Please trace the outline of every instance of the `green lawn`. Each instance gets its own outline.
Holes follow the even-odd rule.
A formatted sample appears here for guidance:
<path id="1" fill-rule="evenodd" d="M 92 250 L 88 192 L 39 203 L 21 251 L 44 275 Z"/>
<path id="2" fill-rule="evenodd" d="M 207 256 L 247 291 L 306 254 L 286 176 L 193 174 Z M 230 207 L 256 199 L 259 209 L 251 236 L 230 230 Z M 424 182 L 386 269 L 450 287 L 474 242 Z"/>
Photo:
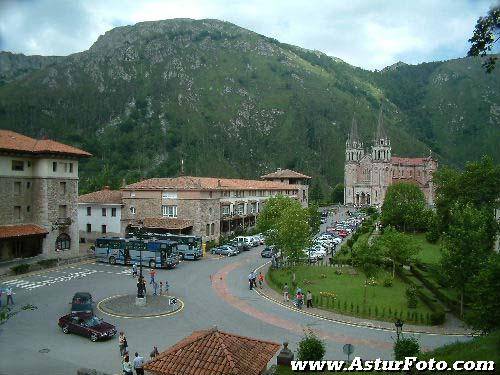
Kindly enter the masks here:
<path id="1" fill-rule="evenodd" d="M 421 247 L 421 250 L 417 256 L 418 260 L 423 263 L 434 264 L 434 265 L 439 263 L 441 259 L 441 253 L 440 246 L 439 242 L 434 244 L 428 242 L 425 237 L 425 233 L 419 233 L 417 234 L 408 234 L 409 237 L 413 238 L 415 242 Z"/>
<path id="2" fill-rule="evenodd" d="M 331 309 L 347 315 L 366 316 L 376 319 L 392 321 L 396 310 L 403 320 L 409 321 L 414 313 L 418 314 L 418 320 L 426 321 L 421 317 L 425 317 L 432 312 L 421 300 L 415 309 L 407 308 L 406 284 L 396 278 L 392 287 L 384 287 L 381 282 L 390 275 L 384 271 L 377 279 L 377 285 L 368 285 L 367 290 L 367 303 L 364 314 L 363 309 L 364 283 L 365 279 L 363 274 L 350 274 L 346 271 L 357 272 L 351 268 L 344 267 L 341 276 L 335 273 L 336 267 L 316 266 L 304 266 L 294 267 L 297 284 L 305 293 L 308 289 L 318 298 L 320 298 L 320 292 L 334 293 L 336 297 L 335 301 L 323 298 L 323 308 Z M 290 287 L 292 283 L 292 269 L 271 270 L 272 275 L 268 275 L 268 279 L 274 288 L 281 293 L 280 286 L 287 282 Z"/>

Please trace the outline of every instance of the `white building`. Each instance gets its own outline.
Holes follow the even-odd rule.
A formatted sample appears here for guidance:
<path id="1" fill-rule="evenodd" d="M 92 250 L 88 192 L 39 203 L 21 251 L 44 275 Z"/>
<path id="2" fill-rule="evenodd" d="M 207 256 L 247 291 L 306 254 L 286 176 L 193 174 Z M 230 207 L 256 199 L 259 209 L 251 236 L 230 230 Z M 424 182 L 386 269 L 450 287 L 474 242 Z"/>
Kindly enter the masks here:
<path id="1" fill-rule="evenodd" d="M 107 185 L 102 190 L 79 196 L 78 201 L 78 218 L 80 238 L 81 241 L 92 241 L 101 236 L 121 236 L 121 227 L 122 191 L 110 190 Z"/>

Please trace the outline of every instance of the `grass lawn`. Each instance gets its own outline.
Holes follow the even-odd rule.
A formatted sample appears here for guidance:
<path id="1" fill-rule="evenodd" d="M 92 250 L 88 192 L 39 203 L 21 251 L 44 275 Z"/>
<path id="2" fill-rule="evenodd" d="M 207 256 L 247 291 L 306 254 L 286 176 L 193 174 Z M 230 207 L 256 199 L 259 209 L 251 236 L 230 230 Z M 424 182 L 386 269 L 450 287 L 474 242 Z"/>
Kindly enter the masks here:
<path id="1" fill-rule="evenodd" d="M 417 259 L 423 263 L 432 264 L 434 265 L 439 263 L 441 259 L 441 253 L 440 246 L 439 242 L 434 244 L 428 242 L 425 237 L 425 233 L 419 233 L 417 234 L 408 234 L 409 237 L 413 238 L 415 242 L 421 247 L 421 250 L 417 256 Z"/>
<path id="2" fill-rule="evenodd" d="M 336 297 L 334 303 L 330 300 L 327 308 L 334 310 L 347 315 L 362 316 L 369 316 L 375 319 L 394 321 L 394 311 L 402 312 L 401 319 L 409 321 L 408 313 L 417 313 L 420 321 L 422 314 L 425 318 L 432 311 L 420 300 L 416 309 L 409 309 L 405 292 L 407 285 L 400 280 L 396 278 L 392 287 L 384 287 L 381 282 L 390 275 L 385 272 L 379 276 L 377 285 L 368 285 L 367 290 L 367 306 L 363 315 L 363 302 L 365 277 L 349 267 L 343 267 L 343 274 L 339 275 L 335 273 L 336 267 L 316 266 L 308 266 L 304 265 L 293 268 L 296 275 L 297 285 L 302 288 L 303 292 L 310 290 L 316 297 L 320 297 L 320 292 L 334 293 Z M 275 289 L 282 294 L 278 287 L 286 282 L 292 286 L 292 269 L 271 270 L 272 276 L 267 278 Z M 327 298 L 323 298 L 323 304 L 326 305 Z M 356 274 L 350 274 L 346 271 L 354 272 Z"/>

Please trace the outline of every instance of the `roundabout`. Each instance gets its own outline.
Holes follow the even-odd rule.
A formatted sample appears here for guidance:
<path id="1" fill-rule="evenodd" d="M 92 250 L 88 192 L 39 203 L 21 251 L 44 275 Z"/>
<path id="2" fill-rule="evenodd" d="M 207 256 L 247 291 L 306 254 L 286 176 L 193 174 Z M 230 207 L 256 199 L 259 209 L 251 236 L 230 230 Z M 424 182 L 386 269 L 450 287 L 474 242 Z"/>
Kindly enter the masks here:
<path id="1" fill-rule="evenodd" d="M 97 309 L 101 312 L 107 315 L 119 318 L 129 319 L 138 318 L 155 318 L 164 317 L 176 314 L 183 310 L 184 306 L 184 302 L 175 296 L 147 296 L 147 303 L 143 306 L 135 305 L 136 295 L 116 295 L 105 298 L 97 304 Z"/>

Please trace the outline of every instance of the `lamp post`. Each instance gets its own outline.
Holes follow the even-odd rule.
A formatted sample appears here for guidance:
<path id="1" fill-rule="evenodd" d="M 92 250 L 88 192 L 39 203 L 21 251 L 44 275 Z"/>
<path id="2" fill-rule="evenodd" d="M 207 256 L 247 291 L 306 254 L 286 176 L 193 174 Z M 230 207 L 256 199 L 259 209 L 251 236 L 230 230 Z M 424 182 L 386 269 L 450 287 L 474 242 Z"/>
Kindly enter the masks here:
<path id="1" fill-rule="evenodd" d="M 403 321 L 402 321 L 399 319 L 397 319 L 395 323 L 397 337 L 397 341 L 399 341 L 401 333 L 402 333 Z"/>

